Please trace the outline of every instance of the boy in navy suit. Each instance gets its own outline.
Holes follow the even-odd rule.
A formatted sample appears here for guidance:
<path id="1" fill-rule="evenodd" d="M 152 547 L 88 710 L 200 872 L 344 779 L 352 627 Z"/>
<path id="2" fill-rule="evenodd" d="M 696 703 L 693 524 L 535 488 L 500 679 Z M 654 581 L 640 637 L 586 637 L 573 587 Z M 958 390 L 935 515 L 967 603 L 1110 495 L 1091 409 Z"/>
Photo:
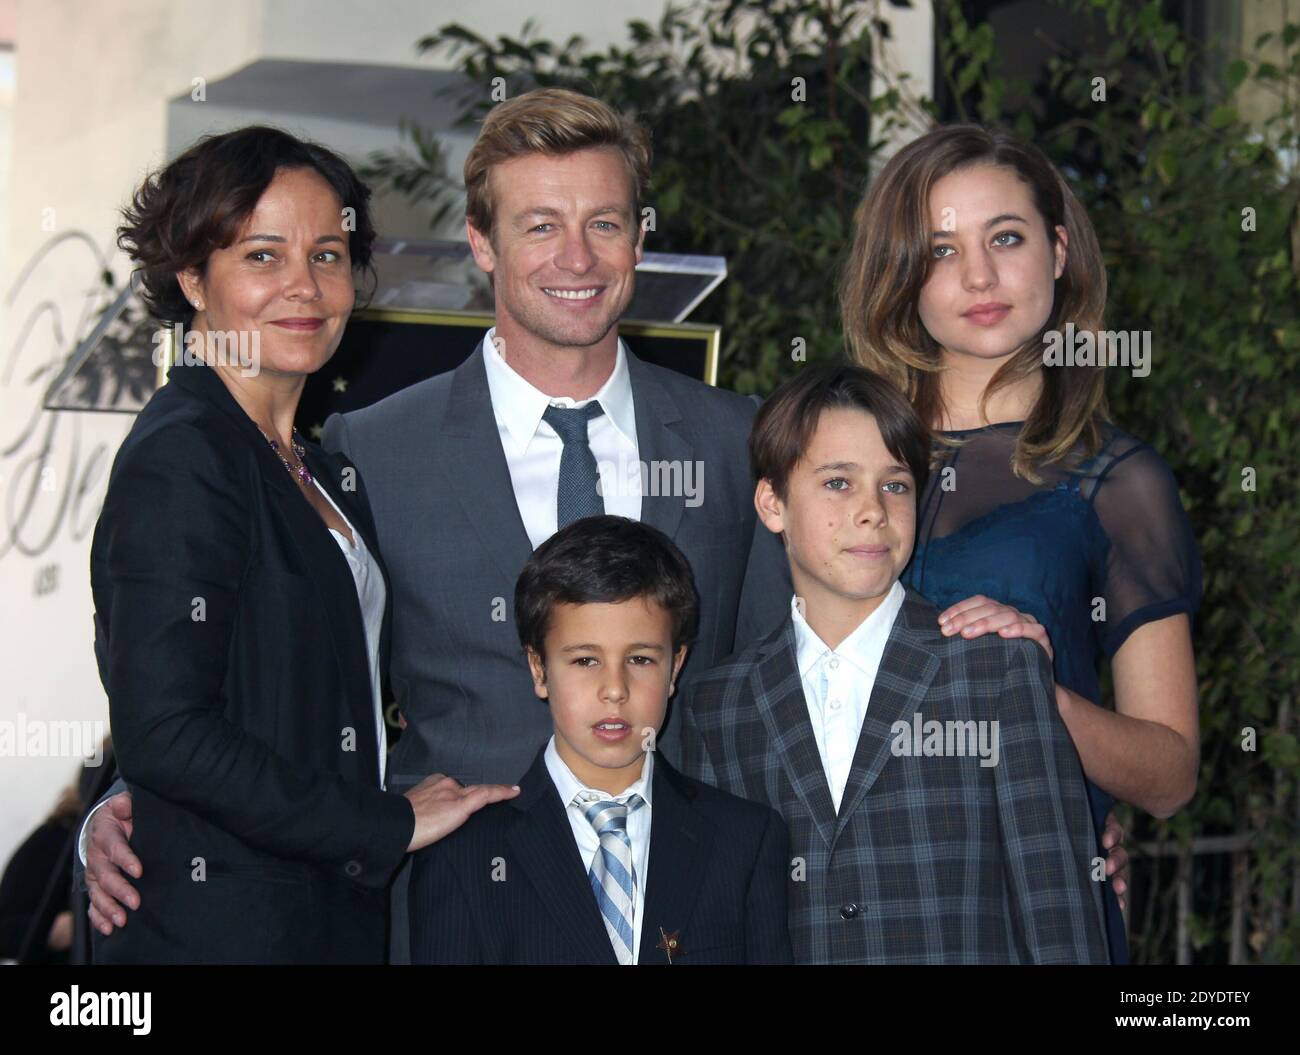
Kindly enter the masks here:
<path id="1" fill-rule="evenodd" d="M 789 835 L 777 812 L 686 778 L 653 749 L 698 620 L 698 602 L 689 564 L 669 538 L 650 526 L 620 517 L 600 516 L 575 521 L 540 545 L 516 583 L 515 617 L 538 697 L 549 703 L 554 733 L 521 781 L 519 797 L 483 809 L 454 834 L 414 856 L 409 898 L 412 963 L 790 963 L 786 895 Z"/>

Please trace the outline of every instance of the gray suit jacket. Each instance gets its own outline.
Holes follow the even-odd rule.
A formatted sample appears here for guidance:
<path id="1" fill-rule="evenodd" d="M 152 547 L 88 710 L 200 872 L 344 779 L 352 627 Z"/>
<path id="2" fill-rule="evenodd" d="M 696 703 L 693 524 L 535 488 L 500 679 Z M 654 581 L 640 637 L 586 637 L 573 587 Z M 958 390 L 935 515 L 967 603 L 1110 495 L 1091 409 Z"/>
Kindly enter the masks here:
<path id="1" fill-rule="evenodd" d="M 790 933 L 797 963 L 1108 963 L 1100 884 L 1089 879 L 1096 845 L 1080 762 L 1054 702 L 1050 664 L 1040 646 L 1023 639 L 943 637 L 935 608 L 910 589 L 886 643 L 838 815 L 833 806 L 814 735 L 797 664 L 793 623 L 789 618 L 761 641 L 695 679 L 682 703 L 683 770 L 697 779 L 779 810 L 791 834 Z M 914 753 L 914 736 L 899 737 L 898 721 L 913 729 L 916 715 L 931 722 L 998 722 L 998 764 L 984 767 L 978 757 L 941 754 Z"/>
<path id="2" fill-rule="evenodd" d="M 327 450 L 347 453 L 365 482 L 394 594 L 391 688 L 408 724 L 389 759 L 387 787 L 400 792 L 435 771 L 469 783 L 518 781 L 553 730 L 547 706 L 535 696 L 513 621 L 514 584 L 532 550 L 519 510 L 496 426 L 481 347 L 458 368 L 405 389 L 368 408 L 328 419 L 322 441 Z M 674 539 L 692 565 L 701 602 L 700 632 L 679 685 L 778 624 L 793 593 L 781 544 L 756 520 L 746 444 L 755 406 L 751 400 L 641 361 L 628 354 L 640 460 L 702 464 L 701 504 L 689 507 L 683 494 L 642 497 L 642 519 Z M 677 725 L 671 713 L 659 749 L 674 759 Z"/>

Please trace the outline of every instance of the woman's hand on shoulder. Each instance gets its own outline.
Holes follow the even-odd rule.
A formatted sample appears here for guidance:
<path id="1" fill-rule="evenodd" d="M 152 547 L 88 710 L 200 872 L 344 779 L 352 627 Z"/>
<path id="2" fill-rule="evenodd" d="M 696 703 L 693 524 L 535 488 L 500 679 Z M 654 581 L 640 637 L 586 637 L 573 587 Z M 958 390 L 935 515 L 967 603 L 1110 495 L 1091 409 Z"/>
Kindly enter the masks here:
<path id="1" fill-rule="evenodd" d="M 407 852 L 413 852 L 441 839 L 461 826 L 474 813 L 488 804 L 515 797 L 519 794 L 519 787 L 494 784 L 463 786 L 453 778 L 435 773 L 405 793 L 415 811 L 415 828 Z"/>
<path id="2" fill-rule="evenodd" d="M 1047 629 L 1031 615 L 980 594 L 961 600 L 939 614 L 940 631 L 947 637 L 959 633 L 965 638 L 974 638 L 993 631 L 1005 638 L 1025 637 L 1038 643 L 1045 651 L 1050 661 L 1055 659 Z"/>

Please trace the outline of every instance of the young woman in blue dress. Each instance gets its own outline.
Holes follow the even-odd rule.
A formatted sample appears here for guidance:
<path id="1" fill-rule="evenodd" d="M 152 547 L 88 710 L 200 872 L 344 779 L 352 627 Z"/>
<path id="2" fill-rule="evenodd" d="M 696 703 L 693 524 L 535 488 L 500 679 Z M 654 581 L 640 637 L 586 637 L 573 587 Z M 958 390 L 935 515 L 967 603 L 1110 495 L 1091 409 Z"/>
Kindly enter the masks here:
<path id="1" fill-rule="evenodd" d="M 940 608 L 943 632 L 1033 637 L 1053 656 L 1058 710 L 1080 753 L 1099 834 L 1117 798 L 1165 819 L 1188 802 L 1195 790 L 1199 760 L 1197 690 L 1190 624 L 1201 595 L 1197 547 L 1172 474 L 1158 452 L 1109 422 L 1104 391 L 1105 369 L 1043 354 L 1057 340 L 1067 347 L 1085 332 L 1101 334 L 1107 279 L 1096 236 L 1087 214 L 1050 161 L 1036 148 L 999 131 L 957 124 L 936 129 L 897 152 L 879 174 L 857 212 L 853 245 L 841 281 L 843 322 L 852 358 L 898 383 L 936 434 L 937 468 L 919 501 L 916 548 L 903 580 Z M 1125 931 L 1116 896 L 1124 890 L 1108 881 L 1106 899 L 1112 961 L 1127 962 Z M 1102 702 L 1099 668 L 1103 658 L 1112 667 L 1114 700 Z M 1141 383 L 1146 369 L 1129 346 L 1127 383 Z M 1112 817 L 1105 843 L 1116 838 Z"/>

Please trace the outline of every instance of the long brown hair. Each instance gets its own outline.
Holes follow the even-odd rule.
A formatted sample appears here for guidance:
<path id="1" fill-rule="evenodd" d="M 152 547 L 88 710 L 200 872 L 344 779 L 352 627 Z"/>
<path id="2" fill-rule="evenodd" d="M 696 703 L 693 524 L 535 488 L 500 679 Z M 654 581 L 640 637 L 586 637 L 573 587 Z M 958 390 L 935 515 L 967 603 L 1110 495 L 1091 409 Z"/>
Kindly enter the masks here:
<path id="1" fill-rule="evenodd" d="M 934 264 L 929 199 L 934 184 L 951 172 L 991 164 L 1013 171 L 1029 188 L 1053 246 L 1057 243 L 1056 226 L 1065 226 L 1068 238 L 1067 263 L 1055 286 L 1053 308 L 1043 328 L 1017 350 L 989 381 L 980 402 L 981 414 L 993 392 L 1042 371 L 1042 391 L 1019 433 L 1012 463 L 1015 474 L 1039 483 L 1038 468 L 1066 458 L 1080 440 L 1089 456 L 1101 446 L 1101 424 L 1107 419 L 1103 372 L 1095 366 L 1063 366 L 1043 370 L 1044 334 L 1073 322 L 1076 331 L 1100 329 L 1106 301 L 1106 276 L 1095 232 L 1085 210 L 1043 152 L 1004 131 L 970 124 L 939 126 L 898 151 L 882 169 L 856 211 L 853 244 L 841 276 L 840 295 L 843 327 L 851 358 L 888 377 L 906 393 L 925 424 L 938 427 L 944 414 L 939 378 L 942 367 L 940 346 L 921 324 L 918 298 Z"/>

